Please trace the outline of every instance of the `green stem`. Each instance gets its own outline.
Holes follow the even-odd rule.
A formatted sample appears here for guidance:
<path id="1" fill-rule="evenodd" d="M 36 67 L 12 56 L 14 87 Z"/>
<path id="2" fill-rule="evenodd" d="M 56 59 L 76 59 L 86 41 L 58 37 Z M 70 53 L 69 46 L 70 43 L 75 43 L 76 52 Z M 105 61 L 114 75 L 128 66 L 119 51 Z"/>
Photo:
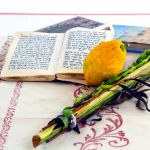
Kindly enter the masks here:
<path id="1" fill-rule="evenodd" d="M 115 86 L 109 89 L 109 91 L 106 91 L 99 96 L 95 98 L 93 99 L 95 100 L 91 99 L 88 103 L 88 105 L 86 104 L 83 105 L 82 109 L 81 109 L 76 112 L 75 111 L 76 116 L 79 120 L 80 117 L 80 119 L 90 114 L 91 113 L 92 113 L 98 109 L 105 104 L 109 102 L 116 93 L 115 91 L 120 91 L 123 89 L 118 85 Z M 124 80 L 130 78 L 132 78 L 143 74 L 147 74 L 150 73 L 150 62 L 149 62 L 140 68 L 136 70 L 132 73 L 130 74 L 126 77 L 121 80 Z M 136 82 L 132 80 L 124 82 L 124 85 L 129 86 Z"/>

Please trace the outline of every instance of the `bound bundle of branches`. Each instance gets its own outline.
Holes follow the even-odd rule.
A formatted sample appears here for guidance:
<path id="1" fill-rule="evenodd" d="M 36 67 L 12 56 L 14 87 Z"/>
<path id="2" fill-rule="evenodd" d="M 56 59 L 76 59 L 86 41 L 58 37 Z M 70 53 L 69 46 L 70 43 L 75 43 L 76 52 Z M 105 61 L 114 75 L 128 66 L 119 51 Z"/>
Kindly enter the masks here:
<path id="1" fill-rule="evenodd" d="M 140 56 L 134 63 L 120 74 L 117 76 L 109 80 L 104 82 L 96 88 L 95 89 L 94 91 L 89 94 L 84 93 L 82 96 L 75 99 L 74 104 L 72 107 L 67 107 L 63 110 L 62 115 L 60 115 L 49 122 L 37 135 L 33 136 L 32 143 L 33 141 L 33 146 L 36 147 L 44 142 L 49 142 L 56 137 L 62 133 L 66 131 L 74 130 L 75 131 L 79 133 L 80 133 L 79 126 L 78 128 L 78 123 L 85 123 L 87 119 L 88 118 L 100 109 L 107 107 L 111 105 L 119 104 L 134 97 L 138 100 L 137 101 L 136 106 L 141 110 L 145 109 L 150 112 L 150 110 L 148 107 L 148 98 L 145 92 L 150 89 L 144 89 L 140 90 L 140 88 L 144 85 L 150 87 L 150 83 L 149 85 L 148 82 L 150 78 L 150 49 L 148 50 L 147 50 L 142 54 Z M 102 119 L 98 118 L 94 120 L 97 121 Z"/>

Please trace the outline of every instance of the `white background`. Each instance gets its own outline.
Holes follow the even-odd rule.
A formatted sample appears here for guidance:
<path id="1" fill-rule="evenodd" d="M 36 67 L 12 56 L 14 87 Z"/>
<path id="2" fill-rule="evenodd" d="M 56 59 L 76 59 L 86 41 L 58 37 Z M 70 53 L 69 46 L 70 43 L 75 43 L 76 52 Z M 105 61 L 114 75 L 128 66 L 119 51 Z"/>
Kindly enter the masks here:
<path id="1" fill-rule="evenodd" d="M 150 10 L 149 8 L 150 4 L 150 0 L 0 0 L 0 36 L 5 35 L 11 35 L 15 33 L 13 32 L 20 31 L 32 31 L 67 19 L 77 16 L 81 16 L 85 17 L 102 22 L 113 24 L 123 24 L 141 26 L 150 26 Z"/>
<path id="2" fill-rule="evenodd" d="M 148 0 L 76 0 L 0 0 L 0 36 L 5 35 L 12 34 L 17 31 L 30 31 L 38 29 L 54 23 L 55 23 L 77 16 L 77 14 L 95 20 L 103 22 L 107 22 L 113 24 L 122 24 L 146 26 L 150 26 L 150 1 Z M 21 95 L 13 120 L 11 129 L 9 133 L 8 140 L 5 147 L 8 150 L 14 149 L 18 150 L 25 149 L 32 149 L 31 141 L 31 137 L 43 126 L 49 121 L 49 118 L 60 112 L 62 108 L 63 108 L 73 102 L 69 100 L 71 100 L 72 93 L 76 87 L 69 85 L 57 84 L 45 82 L 46 83 L 28 83 L 26 82 L 21 90 Z M 126 102 L 120 106 L 119 112 L 123 118 L 123 126 L 116 132 L 120 131 L 120 129 L 126 133 L 126 137 L 130 140 L 129 146 L 120 149 L 136 150 L 138 149 L 149 150 L 149 134 L 150 136 L 149 121 L 150 119 L 149 112 L 142 112 L 136 109 L 135 110 L 134 102 Z M 69 144 L 72 144 L 71 141 L 80 141 L 83 137 L 78 138 L 73 133 L 66 134 L 55 139 L 53 143 L 46 145 L 50 149 L 60 149 L 64 148 L 58 145 L 66 146 L 65 149 L 71 149 Z M 12 92 L 15 83 L 11 82 L 3 82 L 1 90 L 3 94 L 1 99 L 2 103 L 2 108 L 4 115 L 7 110 Z M 105 126 L 106 122 L 102 120 L 101 128 L 97 127 L 101 132 Z M 86 131 L 82 134 L 91 133 L 87 127 Z M 114 149 L 106 145 L 103 149 Z M 73 15 L 63 15 L 59 16 L 55 14 L 75 14 Z M 22 15 L 12 14 L 13 13 L 23 13 Z M 2 118 L 0 118 L 0 123 L 3 123 Z M 26 131 L 22 133 L 20 137 L 20 131 Z M 82 15 L 87 13 L 92 15 Z M 68 139 L 71 140 L 68 145 Z M 42 14 L 44 15 L 35 15 L 36 14 Z M 41 115 L 45 115 L 45 118 Z M 31 15 L 32 12 L 34 15 Z M 102 149 L 100 146 L 99 149 Z M 23 118 L 25 115 L 25 119 Z M 2 127 L 0 124 L 0 128 Z"/>

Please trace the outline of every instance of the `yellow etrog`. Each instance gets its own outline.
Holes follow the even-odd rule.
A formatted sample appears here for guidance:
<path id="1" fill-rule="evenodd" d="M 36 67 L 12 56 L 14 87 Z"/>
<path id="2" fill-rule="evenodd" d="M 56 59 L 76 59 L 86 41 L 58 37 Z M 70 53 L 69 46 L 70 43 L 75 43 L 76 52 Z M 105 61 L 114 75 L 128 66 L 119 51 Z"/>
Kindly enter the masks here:
<path id="1" fill-rule="evenodd" d="M 119 40 L 111 40 L 113 41 L 103 42 L 99 44 L 99 45 L 92 49 L 85 59 L 83 65 L 84 77 L 88 85 L 94 86 L 98 85 L 105 80 L 107 80 L 118 75 L 122 70 L 125 63 L 126 53 L 126 49 L 124 44 Z"/>

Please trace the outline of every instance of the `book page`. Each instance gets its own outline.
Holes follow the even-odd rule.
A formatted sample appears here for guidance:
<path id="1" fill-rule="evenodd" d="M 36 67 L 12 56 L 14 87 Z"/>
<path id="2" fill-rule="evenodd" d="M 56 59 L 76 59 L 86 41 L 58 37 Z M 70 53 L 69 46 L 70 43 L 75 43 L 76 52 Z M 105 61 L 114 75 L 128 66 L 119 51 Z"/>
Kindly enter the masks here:
<path id="1" fill-rule="evenodd" d="M 112 31 L 108 31 L 95 29 L 75 28 L 68 31 L 65 36 L 62 51 L 60 57 L 58 66 L 57 71 L 57 73 L 74 73 L 83 74 L 83 72 L 82 67 L 84 58 L 85 58 L 90 51 L 92 49 L 101 42 L 104 41 L 112 40 L 113 34 L 113 32 Z"/>
<path id="2" fill-rule="evenodd" d="M 45 75 L 54 75 L 54 70 L 58 61 L 59 56 L 62 45 L 64 34 L 58 33 L 50 33 L 52 34 L 33 32 L 28 32 L 26 33 L 16 33 L 13 41 L 11 46 L 8 51 L 8 53 L 1 75 L 2 79 L 4 77 L 23 77 L 27 78 L 31 76 L 39 76 L 39 79 L 43 78 L 40 76 Z"/>

